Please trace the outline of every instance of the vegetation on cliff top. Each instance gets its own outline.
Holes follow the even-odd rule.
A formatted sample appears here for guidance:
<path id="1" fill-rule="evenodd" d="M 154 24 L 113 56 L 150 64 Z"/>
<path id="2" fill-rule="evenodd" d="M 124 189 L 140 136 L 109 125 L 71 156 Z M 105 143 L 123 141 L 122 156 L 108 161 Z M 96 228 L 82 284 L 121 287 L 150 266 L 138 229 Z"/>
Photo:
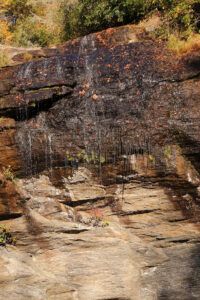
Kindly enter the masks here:
<path id="1" fill-rule="evenodd" d="M 186 40 L 190 45 L 195 39 L 195 43 L 199 43 L 200 23 L 200 0 L 98 0 L 50 0 L 46 1 L 42 0 L 4 0 L 0 7 L 0 43 L 5 43 L 20 46 L 27 46 L 38 45 L 42 47 L 52 45 L 93 32 L 111 27 L 133 23 L 137 23 L 155 13 L 159 13 L 162 20 L 162 25 L 155 31 L 155 36 L 169 41 L 170 48 L 181 48 Z"/>
<path id="2" fill-rule="evenodd" d="M 166 35 L 165 30 L 174 31 L 184 34 L 185 37 L 193 32 L 199 32 L 200 28 L 200 0 L 126 0 L 122 1 L 118 0 L 80 0 L 78 4 L 72 5 L 67 8 L 65 14 L 65 30 L 67 39 L 79 35 L 83 35 L 110 27 L 132 23 L 136 23 L 145 18 L 151 13 L 155 11 L 159 11 L 163 19 L 164 26 L 161 30 L 160 35 Z"/>
<path id="3" fill-rule="evenodd" d="M 46 47 L 44 46 L 54 45 L 63 41 L 63 25 L 61 4 L 67 1 L 51 0 L 46 1 L 44 0 L 3 0 L 3 4 L 0 4 L 0 43 L 12 45 L 17 46 L 39 46 Z"/>

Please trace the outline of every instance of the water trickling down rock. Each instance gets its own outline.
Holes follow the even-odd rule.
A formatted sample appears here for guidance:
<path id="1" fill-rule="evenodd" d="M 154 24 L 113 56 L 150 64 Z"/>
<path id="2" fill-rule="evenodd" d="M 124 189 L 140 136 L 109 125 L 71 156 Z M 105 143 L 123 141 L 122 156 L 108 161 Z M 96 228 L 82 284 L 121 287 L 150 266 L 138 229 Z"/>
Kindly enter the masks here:
<path id="1" fill-rule="evenodd" d="M 67 43 L 46 57 L 24 64 L 0 70 L 0 216 L 17 240 L 16 246 L 10 246 L 8 251 L 1 247 L 0 299 L 77 299 L 81 300 L 118 299 L 142 300 L 165 299 L 177 300 L 200 299 L 199 227 L 200 179 L 199 175 L 200 115 L 200 71 L 195 54 L 183 58 L 177 57 L 166 49 L 164 44 L 150 39 L 134 26 L 128 26 L 90 35 Z M 15 172 L 16 179 L 10 179 L 7 172 Z"/>

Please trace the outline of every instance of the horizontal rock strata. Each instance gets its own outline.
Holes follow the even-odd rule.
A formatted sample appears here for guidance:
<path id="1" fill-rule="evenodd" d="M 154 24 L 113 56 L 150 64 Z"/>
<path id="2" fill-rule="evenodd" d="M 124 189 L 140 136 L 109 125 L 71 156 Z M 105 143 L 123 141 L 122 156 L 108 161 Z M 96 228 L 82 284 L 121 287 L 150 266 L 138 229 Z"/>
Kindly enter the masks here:
<path id="1" fill-rule="evenodd" d="M 200 276 L 199 249 L 200 245 L 199 222 L 200 184 L 199 170 L 200 120 L 200 63 L 198 53 L 193 53 L 186 57 L 177 57 L 166 49 L 165 44 L 153 40 L 138 27 L 127 26 L 94 34 L 75 40 L 37 57 L 31 62 L 0 69 L 0 222 L 17 241 L 11 245 L 0 246 L 1 264 L 0 285 L 0 299 L 13 299 L 106 300 L 110 299 L 133 300 L 184 300 L 200 298 Z"/>

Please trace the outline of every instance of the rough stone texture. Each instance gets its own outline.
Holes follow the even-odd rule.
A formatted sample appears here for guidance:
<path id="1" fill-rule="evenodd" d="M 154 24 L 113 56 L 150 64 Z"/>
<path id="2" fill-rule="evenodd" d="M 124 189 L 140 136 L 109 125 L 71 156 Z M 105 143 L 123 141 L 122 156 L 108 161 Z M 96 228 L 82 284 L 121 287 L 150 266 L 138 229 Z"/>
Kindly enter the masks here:
<path id="1" fill-rule="evenodd" d="M 23 210 L 21 202 L 23 200 L 17 189 L 15 185 L 12 181 L 8 180 L 6 180 L 5 174 L 0 173 L 0 220 L 7 220 L 18 217 L 22 216 L 23 212 Z M 5 169 L 3 173 L 7 172 Z"/>
<path id="2" fill-rule="evenodd" d="M 131 43 L 129 38 L 119 45 L 119 36 L 125 37 L 124 32 L 126 28 L 115 30 L 110 30 L 76 40 L 59 49 L 60 55 L 50 57 L 11 68 L 5 68 L 0 73 L 1 84 L 0 115 L 13 118 L 18 121 L 18 129 L 16 137 L 16 144 L 21 150 L 24 161 L 24 173 L 29 175 L 45 169 L 49 164 L 56 166 L 62 166 L 66 164 L 66 151 L 70 152 L 70 157 L 77 156 L 83 149 L 90 154 L 94 152 L 109 160 L 122 154 L 128 155 L 146 152 L 156 155 L 156 164 L 161 166 L 161 171 L 164 166 L 162 151 L 162 147 L 167 144 L 179 143 L 187 155 L 196 158 L 199 142 L 199 111 L 198 107 L 199 103 L 199 61 L 193 63 L 195 56 L 187 59 L 180 59 L 173 54 L 167 52 L 163 44 L 147 39 Z M 17 157 L 13 162 L 13 169 L 19 169 Z"/>
<path id="3" fill-rule="evenodd" d="M 4 221 L 4 225 L 9 225 L 10 230 L 17 240 L 16 246 L 10 246 L 0 249 L 1 255 L 1 299 L 17 299 L 84 299 L 199 299 L 199 246 L 200 238 L 198 225 L 184 215 L 175 205 L 173 196 L 169 197 L 167 191 L 154 182 L 133 179 L 122 188 L 121 184 L 104 187 L 104 194 L 115 196 L 115 201 L 109 203 L 96 194 L 96 201 L 91 198 L 85 203 L 85 196 L 94 190 L 94 180 L 92 174 L 83 168 L 75 172 L 71 180 L 74 183 L 64 182 L 62 187 L 54 187 L 46 174 L 35 178 L 18 180 L 17 185 L 26 200 L 24 204 L 24 216 L 8 221 Z M 71 201 L 73 202 L 75 185 L 83 196 L 78 198 L 84 204 L 77 203 L 77 207 L 72 207 L 62 204 L 64 197 L 70 198 L 69 193 L 70 186 Z M 80 176 L 84 177 L 87 172 L 87 176 L 81 187 L 77 180 Z"/>
<path id="4" fill-rule="evenodd" d="M 130 300 L 184 300 L 200 298 L 200 273 L 199 250 L 200 245 L 199 222 L 200 181 L 199 170 L 199 154 L 200 136 L 199 129 L 200 65 L 199 56 L 194 53 L 187 57 L 180 58 L 167 51 L 164 44 L 153 40 L 141 28 L 128 26 L 116 29 L 111 29 L 66 43 L 45 57 L 28 63 L 0 70 L 0 171 L 0 218 L 17 240 L 16 246 L 0 247 L 0 299 L 22 299 Z M 13 171 L 20 178 L 12 178 Z"/>

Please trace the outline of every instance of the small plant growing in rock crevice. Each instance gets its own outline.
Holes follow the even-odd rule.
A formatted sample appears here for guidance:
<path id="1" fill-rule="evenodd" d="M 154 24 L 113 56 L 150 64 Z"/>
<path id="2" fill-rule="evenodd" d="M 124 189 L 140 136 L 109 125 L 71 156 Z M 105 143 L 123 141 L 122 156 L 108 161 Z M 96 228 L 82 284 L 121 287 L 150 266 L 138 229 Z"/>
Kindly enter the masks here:
<path id="1" fill-rule="evenodd" d="M 170 145 L 166 145 L 168 146 L 165 146 L 164 151 L 164 155 L 166 159 L 170 159 L 172 156 L 173 155 L 172 148 Z"/>
<path id="2" fill-rule="evenodd" d="M 104 214 L 102 210 L 100 208 L 96 207 L 91 209 L 87 212 L 89 214 L 86 216 L 84 216 L 80 213 L 79 212 L 76 216 L 76 221 L 85 225 L 95 227 L 102 227 L 102 228 L 106 227 L 110 225 L 110 222 L 104 219 Z"/>
<path id="3" fill-rule="evenodd" d="M 7 167 L 3 167 L 3 174 L 5 178 L 6 179 L 12 181 L 16 180 L 14 179 L 16 178 L 14 173 L 10 165 Z"/>
<path id="4" fill-rule="evenodd" d="M 15 237 L 14 239 L 12 235 L 9 231 L 5 226 L 0 225 L 0 246 L 4 246 L 4 247 L 9 244 L 10 245 L 15 245 L 16 243 Z"/>
<path id="5" fill-rule="evenodd" d="M 109 222 L 104 219 L 104 215 L 102 210 L 98 208 L 93 208 L 91 211 L 92 218 L 91 216 L 90 220 L 90 223 L 95 227 L 105 227 L 109 226 Z"/>
<path id="6" fill-rule="evenodd" d="M 84 149 L 76 154 L 70 154 L 69 151 L 66 151 L 66 160 L 69 164 L 78 166 L 80 162 L 81 163 L 84 163 L 96 165 L 103 164 L 107 161 L 103 155 L 100 155 L 94 151 L 92 151 L 89 153 L 87 153 Z"/>

